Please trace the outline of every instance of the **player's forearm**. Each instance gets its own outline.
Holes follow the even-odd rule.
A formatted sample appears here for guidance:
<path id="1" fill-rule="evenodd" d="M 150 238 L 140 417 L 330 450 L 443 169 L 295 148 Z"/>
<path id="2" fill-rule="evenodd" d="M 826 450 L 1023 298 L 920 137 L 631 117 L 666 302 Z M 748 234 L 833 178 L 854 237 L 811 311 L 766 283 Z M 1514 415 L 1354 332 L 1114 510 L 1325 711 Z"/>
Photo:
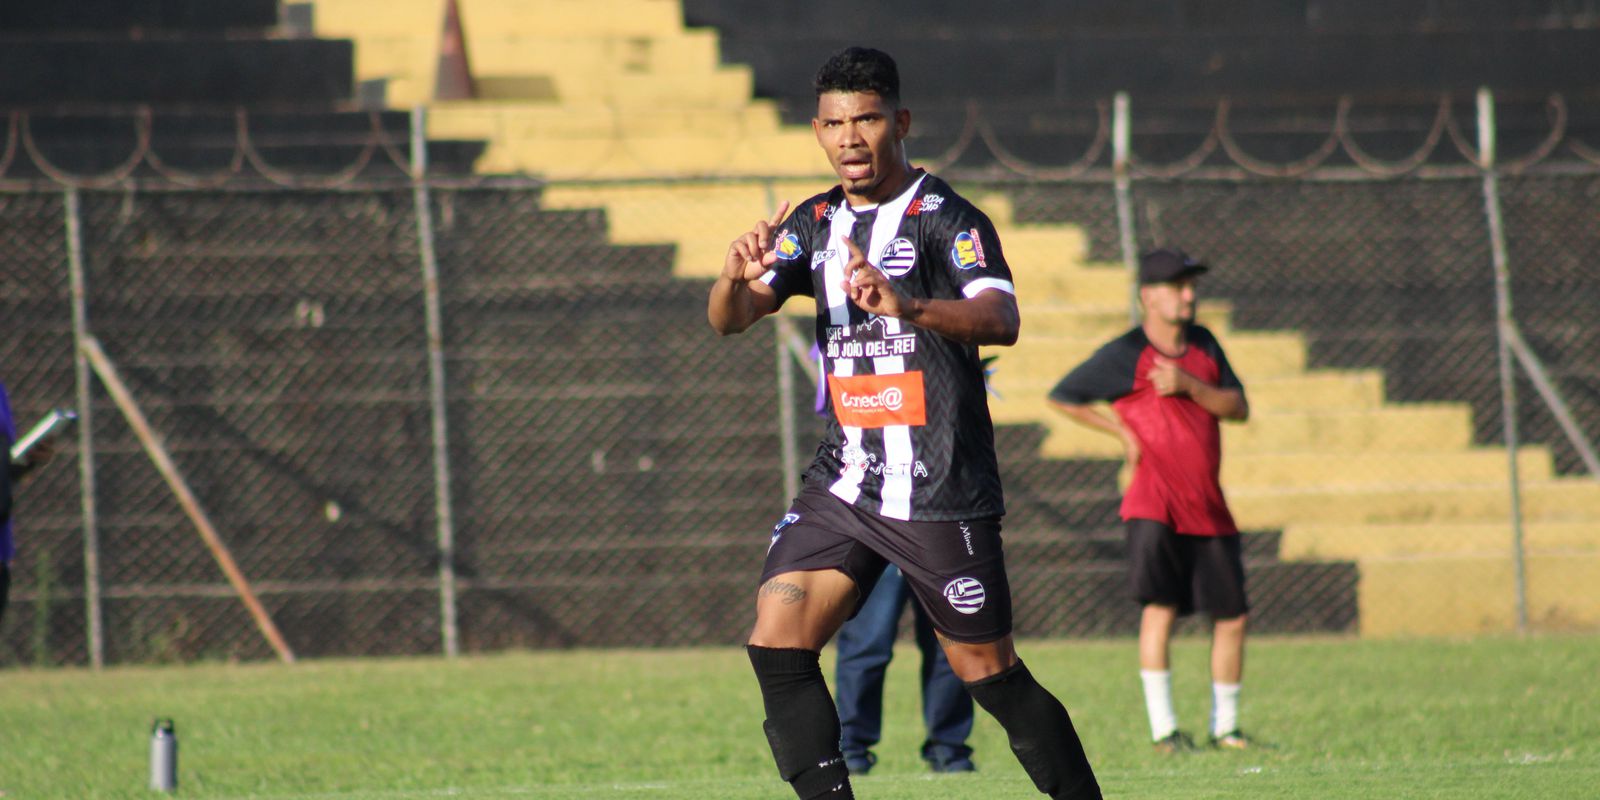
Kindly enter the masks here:
<path id="1" fill-rule="evenodd" d="M 1065 415 L 1088 428 L 1102 432 L 1121 440 L 1124 436 L 1124 430 L 1119 420 L 1102 412 L 1092 405 L 1068 403 L 1049 398 L 1050 405 Z"/>
<path id="2" fill-rule="evenodd" d="M 764 304 L 757 299 L 761 296 L 751 290 L 748 282 L 719 277 L 712 288 L 708 304 L 707 315 L 710 325 L 721 335 L 737 334 L 746 330 L 769 311 L 763 309 Z"/>
<path id="3" fill-rule="evenodd" d="M 1209 413 L 1220 419 L 1234 421 L 1245 421 L 1249 415 L 1248 404 L 1243 392 L 1237 389 L 1223 389 L 1204 382 L 1192 377 L 1186 390 L 1189 397 Z"/>
<path id="4" fill-rule="evenodd" d="M 971 299 L 957 300 L 933 299 L 912 299 L 907 310 L 900 316 L 902 320 L 965 344 L 1010 346 L 1016 342 L 1020 329 L 1020 317 L 1013 298 L 1008 294 L 991 290 Z"/>

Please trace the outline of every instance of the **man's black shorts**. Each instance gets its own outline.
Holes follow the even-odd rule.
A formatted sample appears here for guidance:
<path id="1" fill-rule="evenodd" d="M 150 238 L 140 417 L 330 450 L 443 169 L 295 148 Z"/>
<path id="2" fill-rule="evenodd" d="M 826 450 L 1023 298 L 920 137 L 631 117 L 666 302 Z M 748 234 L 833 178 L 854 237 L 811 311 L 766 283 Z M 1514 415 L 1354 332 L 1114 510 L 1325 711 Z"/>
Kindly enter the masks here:
<path id="1" fill-rule="evenodd" d="M 817 486 L 804 487 L 787 513 L 775 527 L 760 582 L 786 572 L 838 569 L 858 584 L 857 611 L 889 562 L 898 566 L 938 632 L 957 642 L 982 643 L 998 640 L 1011 632 L 1012 608 L 1004 562 L 998 517 L 946 522 L 911 522 L 891 519 L 858 509 Z"/>
<path id="2" fill-rule="evenodd" d="M 1134 599 L 1142 605 L 1151 604 L 1176 606 L 1181 617 L 1199 611 L 1217 619 L 1231 619 L 1248 612 L 1240 536 L 1236 534 L 1219 536 L 1184 535 L 1161 523 L 1146 519 L 1129 519 L 1126 526 L 1130 568 L 1130 581 Z"/>

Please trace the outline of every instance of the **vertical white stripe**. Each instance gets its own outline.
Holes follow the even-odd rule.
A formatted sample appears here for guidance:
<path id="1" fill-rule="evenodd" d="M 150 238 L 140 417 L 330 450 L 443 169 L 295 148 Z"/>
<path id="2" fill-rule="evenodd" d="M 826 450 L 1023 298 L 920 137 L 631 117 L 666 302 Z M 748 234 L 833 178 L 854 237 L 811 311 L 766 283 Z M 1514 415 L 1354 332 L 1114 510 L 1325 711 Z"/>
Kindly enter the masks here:
<path id="1" fill-rule="evenodd" d="M 911 467 L 914 457 L 910 427 L 903 425 L 883 427 L 885 451 L 877 465 L 894 469 L 894 474 L 883 475 L 881 514 L 890 518 L 909 519 L 911 514 L 912 476 Z M 843 268 L 850 254 L 839 238 L 849 236 L 856 217 L 846 203 L 841 205 L 832 218 L 829 235 L 830 245 L 837 253 L 826 264 L 827 301 L 832 324 L 846 326 L 845 336 L 850 336 L 848 301 L 840 285 L 844 279 Z M 897 235 L 906 211 L 916 194 L 924 175 L 893 201 L 879 207 L 866 251 L 867 260 L 877 268 L 884 250 Z M 832 494 L 852 504 L 858 499 L 867 473 L 862 469 L 847 469 L 829 489 Z M 874 374 L 898 374 L 906 371 L 904 356 L 874 357 Z M 864 431 L 858 427 L 843 426 L 847 450 L 860 450 Z M 843 376 L 853 375 L 853 360 L 835 359 L 833 374 Z M 903 332 L 902 323 L 897 319 L 883 317 L 885 335 L 897 335 Z"/>
<path id="2" fill-rule="evenodd" d="M 841 239 L 849 236 L 856 216 L 848 208 L 848 203 L 841 203 L 831 218 L 827 242 L 824 247 L 833 251 L 833 257 L 826 261 L 824 267 L 825 300 L 829 315 L 830 324 L 845 327 L 845 336 L 849 335 L 849 318 L 848 299 L 842 287 L 844 276 L 843 267 L 847 263 L 849 254 Z"/>

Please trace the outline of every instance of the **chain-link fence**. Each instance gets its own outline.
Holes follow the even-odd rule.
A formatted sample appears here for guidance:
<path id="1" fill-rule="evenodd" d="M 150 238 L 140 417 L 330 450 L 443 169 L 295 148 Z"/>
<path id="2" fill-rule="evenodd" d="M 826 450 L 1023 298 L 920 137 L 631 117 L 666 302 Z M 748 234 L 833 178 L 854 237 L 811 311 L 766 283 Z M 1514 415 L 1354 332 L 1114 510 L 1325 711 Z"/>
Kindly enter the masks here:
<path id="1" fill-rule="evenodd" d="M 247 180 L 191 187 L 135 179 L 71 189 L 46 181 L 0 185 L 5 377 L 22 427 L 55 406 L 77 406 L 83 423 L 55 460 L 19 489 L 12 605 L 0 636 L 0 661 L 45 664 L 470 651 L 494 648 L 735 643 L 750 624 L 752 592 L 767 538 L 820 431 L 803 337 L 810 325 L 787 317 L 739 337 L 716 338 L 703 318 L 709 281 L 684 265 L 704 237 L 723 242 L 765 211 L 759 202 L 728 221 L 672 194 L 690 181 L 566 186 L 527 179 L 353 179 L 334 187 L 278 186 Z M 1483 170 L 1277 175 L 1129 169 L 1109 148 L 1073 173 L 1032 178 L 951 172 L 970 196 L 1006 195 L 1020 225 L 1078 232 L 1085 246 L 1045 267 L 1075 275 L 1117 273 L 1132 250 L 1175 244 L 1209 260 L 1207 314 L 1250 390 L 1256 418 L 1229 442 L 1224 478 L 1246 537 L 1256 630 L 1391 633 L 1543 627 L 1596 627 L 1600 500 L 1583 452 L 1600 416 L 1600 282 L 1594 281 L 1600 171 L 1580 159 L 1497 174 L 1495 224 Z M 1124 597 L 1117 460 L 1096 449 L 1051 446 L 1061 421 L 1006 414 L 996 429 L 1008 496 L 1007 539 L 1021 635 L 1122 635 L 1136 630 L 1136 607 Z M 1024 356 L 1031 324 L 1071 306 L 1031 292 L 1017 263 L 1025 340 L 997 362 L 1000 404 L 1036 399 L 1075 357 L 1069 346 L 1042 366 Z M 684 239 L 623 243 L 605 191 L 645 186 L 667 198 L 643 209 L 684 232 Z M 1507 268 L 1516 317 L 1511 336 L 1519 474 L 1509 474 L 1496 307 L 1496 262 Z M 1127 326 L 1126 294 L 1080 310 L 1100 326 L 1079 331 L 1083 345 Z M 786 199 L 791 183 L 728 180 L 756 197 Z M 591 204 L 552 203 L 551 194 L 579 187 Z M 1461 592 L 1498 597 L 1487 608 Z"/>

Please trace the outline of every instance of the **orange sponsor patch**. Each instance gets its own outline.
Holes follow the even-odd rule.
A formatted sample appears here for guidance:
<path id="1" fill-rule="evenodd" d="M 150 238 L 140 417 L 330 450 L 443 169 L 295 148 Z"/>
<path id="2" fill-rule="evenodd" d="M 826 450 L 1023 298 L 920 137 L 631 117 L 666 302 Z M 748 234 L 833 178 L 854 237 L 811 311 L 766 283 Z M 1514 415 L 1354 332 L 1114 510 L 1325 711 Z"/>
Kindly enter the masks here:
<path id="1" fill-rule="evenodd" d="M 899 374 L 847 376 L 828 375 L 828 386 L 835 415 L 842 425 L 863 428 L 879 428 L 894 425 L 924 426 L 926 418 L 922 371 L 913 371 Z"/>

